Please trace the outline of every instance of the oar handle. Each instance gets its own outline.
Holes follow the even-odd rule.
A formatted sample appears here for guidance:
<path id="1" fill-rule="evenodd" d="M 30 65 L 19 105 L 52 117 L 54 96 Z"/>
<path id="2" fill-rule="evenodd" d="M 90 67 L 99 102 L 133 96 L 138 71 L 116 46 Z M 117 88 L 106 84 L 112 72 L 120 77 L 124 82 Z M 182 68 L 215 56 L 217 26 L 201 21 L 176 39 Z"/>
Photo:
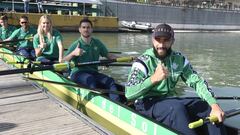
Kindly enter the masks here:
<path id="1" fill-rule="evenodd" d="M 68 63 L 70 62 L 67 62 L 63 63 L 53 64 L 54 70 L 56 71 L 60 71 L 64 70 L 75 67 L 75 64 L 72 62 Z"/>
<path id="2" fill-rule="evenodd" d="M 203 119 L 199 119 L 198 121 L 193 122 L 188 125 L 189 128 L 192 129 L 202 126 L 204 122 Z"/>
<path id="3" fill-rule="evenodd" d="M 33 37 L 34 36 L 29 36 L 31 37 L 26 37 L 25 40 L 29 40 L 32 41 Z"/>
<path id="4" fill-rule="evenodd" d="M 213 122 L 218 122 L 218 118 L 215 116 L 209 116 L 211 117 L 207 117 L 206 119 L 200 119 L 197 121 L 193 122 L 188 125 L 189 128 L 192 129 L 199 127 L 206 123 Z"/>

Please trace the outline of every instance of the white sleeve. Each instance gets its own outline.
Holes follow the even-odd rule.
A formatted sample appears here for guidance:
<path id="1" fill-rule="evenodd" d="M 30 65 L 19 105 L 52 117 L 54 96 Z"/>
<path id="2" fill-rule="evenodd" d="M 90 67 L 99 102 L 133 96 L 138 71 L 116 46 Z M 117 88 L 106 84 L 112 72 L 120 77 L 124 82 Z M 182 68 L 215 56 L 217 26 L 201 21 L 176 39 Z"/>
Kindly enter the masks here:
<path id="1" fill-rule="evenodd" d="M 139 62 L 134 62 L 132 66 L 133 69 L 136 68 L 142 71 L 144 74 L 145 75 L 147 76 L 147 70 L 145 66 Z"/>

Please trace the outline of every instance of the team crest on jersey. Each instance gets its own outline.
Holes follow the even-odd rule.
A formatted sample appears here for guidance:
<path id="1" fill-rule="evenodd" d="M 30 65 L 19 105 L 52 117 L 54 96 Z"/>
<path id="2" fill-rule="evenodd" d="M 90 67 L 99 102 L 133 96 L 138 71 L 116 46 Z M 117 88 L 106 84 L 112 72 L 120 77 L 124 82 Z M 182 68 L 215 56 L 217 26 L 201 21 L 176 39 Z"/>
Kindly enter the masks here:
<path id="1" fill-rule="evenodd" d="M 94 50 L 97 51 L 98 47 L 94 47 Z"/>
<path id="2" fill-rule="evenodd" d="M 172 67 L 175 71 L 178 67 L 179 66 L 175 63 L 174 64 L 173 62 Z"/>

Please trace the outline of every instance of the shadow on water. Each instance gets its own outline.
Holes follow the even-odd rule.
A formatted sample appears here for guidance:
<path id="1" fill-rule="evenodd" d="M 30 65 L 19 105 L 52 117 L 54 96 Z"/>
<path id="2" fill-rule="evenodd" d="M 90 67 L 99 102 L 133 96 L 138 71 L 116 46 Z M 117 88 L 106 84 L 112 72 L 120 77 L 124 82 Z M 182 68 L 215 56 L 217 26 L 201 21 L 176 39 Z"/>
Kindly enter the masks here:
<path id="1" fill-rule="evenodd" d="M 0 132 L 3 132 L 11 129 L 17 127 L 17 124 L 11 123 L 0 123 Z"/>

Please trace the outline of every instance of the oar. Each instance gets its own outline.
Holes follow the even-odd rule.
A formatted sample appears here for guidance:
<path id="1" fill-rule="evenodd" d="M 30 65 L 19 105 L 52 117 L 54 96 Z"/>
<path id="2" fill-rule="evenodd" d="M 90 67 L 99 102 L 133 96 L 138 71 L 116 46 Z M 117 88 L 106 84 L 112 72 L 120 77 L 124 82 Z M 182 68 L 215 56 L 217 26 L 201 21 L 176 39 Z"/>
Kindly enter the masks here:
<path id="1" fill-rule="evenodd" d="M 120 54 L 133 55 L 138 55 L 140 53 L 135 51 L 130 52 L 126 52 L 114 51 L 109 51 L 109 53 Z"/>
<path id="2" fill-rule="evenodd" d="M 218 122 L 218 118 L 215 116 L 210 116 L 212 117 L 207 117 L 203 119 L 199 119 L 198 121 L 193 122 L 188 125 L 189 128 L 192 129 L 196 128 L 203 125 L 207 123 L 214 122 Z M 229 118 L 236 115 L 240 114 L 240 108 L 235 108 L 237 109 L 232 109 L 225 112 L 225 118 Z"/>
<path id="3" fill-rule="evenodd" d="M 37 66 L 34 64 L 27 68 L 15 69 L 10 70 L 6 70 L 0 71 L 0 75 L 6 75 L 22 73 L 32 73 L 38 71 L 50 70 L 61 71 L 70 68 L 81 66 L 91 65 L 98 64 L 109 64 L 115 62 L 128 62 L 133 60 L 135 58 L 133 57 L 123 57 L 119 58 L 110 60 L 104 60 L 89 62 L 74 64 L 73 62 L 69 63 L 59 63 L 51 65 Z"/>
<path id="4" fill-rule="evenodd" d="M 0 71 L 0 75 L 8 75 L 12 74 L 25 73 L 32 73 L 38 71 L 50 70 L 54 70 L 56 68 L 52 65 L 47 65 L 49 66 L 45 66 L 37 67 L 33 66 L 28 68 L 14 69 L 10 70 L 6 70 Z"/>
<path id="5" fill-rule="evenodd" d="M 134 57 L 122 57 L 118 58 L 109 60 L 103 60 L 89 62 L 79 63 L 75 66 L 79 66 L 92 65 L 104 65 L 116 62 L 130 62 L 134 60 Z"/>
<path id="6" fill-rule="evenodd" d="M 32 35 L 31 37 L 27 37 L 22 39 L 15 39 L 7 41 L 1 41 L 0 44 L 13 43 L 22 41 L 27 40 L 32 40 L 33 39 Z"/>
<path id="7" fill-rule="evenodd" d="M 42 65 L 50 65 L 60 63 L 57 61 L 51 61 L 47 62 L 37 61 L 8 61 L 5 63 L 13 65 L 20 64 L 29 64 Z"/>
<path id="8" fill-rule="evenodd" d="M 92 89 L 85 87 L 87 86 L 82 86 L 78 84 L 70 83 L 59 82 L 47 80 L 45 80 L 34 78 L 28 77 L 24 77 L 24 79 L 26 79 L 34 81 L 49 83 L 60 85 L 71 87 L 78 88 L 83 88 L 87 89 L 92 92 L 99 94 L 104 94 L 109 93 L 113 94 L 124 95 L 124 92 L 120 91 L 112 91 L 104 89 Z"/>
<path id="9" fill-rule="evenodd" d="M 95 65 L 110 66 L 130 66 L 133 64 L 129 63 L 124 63 L 112 64 L 115 62 L 130 62 L 134 60 L 134 57 L 120 57 L 122 58 L 118 58 L 110 60 L 102 60 L 89 62 L 79 63 L 75 66 L 80 66 Z M 47 64 L 45 65 L 53 64 L 57 64 L 57 62 L 43 62 L 37 61 L 33 61 L 30 63 L 37 64 Z M 11 62 L 5 62 L 8 64 L 29 64 L 29 62 L 27 61 L 23 62 L 15 61 L 17 62 L 13 61 Z M 12 54 L 10 53 L 6 53 L 2 52 L 5 54 Z"/>
<path id="10" fill-rule="evenodd" d="M 137 55 L 141 53 L 134 51 L 130 52 L 126 52 L 114 51 L 109 51 L 109 53 L 116 54 L 120 54 L 133 55 Z M 65 51 L 69 50 L 65 48 L 64 51 Z"/>
<path id="11" fill-rule="evenodd" d="M 101 65 L 104 66 L 108 66 L 106 67 L 111 66 L 125 66 L 129 67 L 132 66 L 132 63 L 109 63 L 111 64 Z"/>

